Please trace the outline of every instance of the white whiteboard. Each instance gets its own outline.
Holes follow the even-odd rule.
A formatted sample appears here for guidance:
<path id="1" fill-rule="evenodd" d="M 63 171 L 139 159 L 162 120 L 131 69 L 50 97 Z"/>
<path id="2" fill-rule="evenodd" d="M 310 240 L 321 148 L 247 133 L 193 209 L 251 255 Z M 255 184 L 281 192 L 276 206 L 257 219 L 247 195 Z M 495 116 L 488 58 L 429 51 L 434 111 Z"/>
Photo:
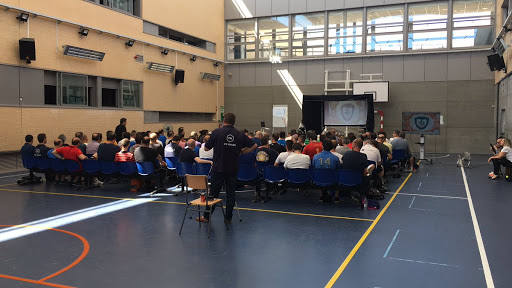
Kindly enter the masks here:
<path id="1" fill-rule="evenodd" d="M 381 82 L 357 82 L 353 83 L 353 94 L 356 95 L 369 94 L 373 94 L 374 102 L 389 102 L 389 81 L 383 81 Z"/>
<path id="2" fill-rule="evenodd" d="M 288 119 L 288 105 L 273 105 L 273 127 L 282 128 L 283 128 L 287 127 Z"/>

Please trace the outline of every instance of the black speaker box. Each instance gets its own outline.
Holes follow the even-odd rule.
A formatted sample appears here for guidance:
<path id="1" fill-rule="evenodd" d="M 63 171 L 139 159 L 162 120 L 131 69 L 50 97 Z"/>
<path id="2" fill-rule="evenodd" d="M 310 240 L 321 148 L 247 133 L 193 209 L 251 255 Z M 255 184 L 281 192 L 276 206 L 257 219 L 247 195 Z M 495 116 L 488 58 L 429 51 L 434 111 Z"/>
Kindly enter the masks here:
<path id="1" fill-rule="evenodd" d="M 185 71 L 180 69 L 176 69 L 175 72 L 175 84 L 178 85 L 180 83 L 184 83 Z"/>
<path id="2" fill-rule="evenodd" d="M 36 60 L 35 41 L 33 38 L 23 38 L 19 40 L 19 48 L 20 60 Z"/>
<path id="3" fill-rule="evenodd" d="M 503 57 L 498 54 L 494 54 L 487 56 L 488 60 L 488 65 L 491 71 L 499 71 L 505 69 L 506 67 Z"/>

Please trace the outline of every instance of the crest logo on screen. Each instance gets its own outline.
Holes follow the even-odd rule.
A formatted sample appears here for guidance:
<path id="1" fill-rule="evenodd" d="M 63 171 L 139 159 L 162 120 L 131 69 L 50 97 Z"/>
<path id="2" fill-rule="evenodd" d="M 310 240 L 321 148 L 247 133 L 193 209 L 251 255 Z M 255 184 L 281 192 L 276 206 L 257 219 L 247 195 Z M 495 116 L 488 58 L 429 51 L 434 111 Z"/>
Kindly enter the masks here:
<path id="1" fill-rule="evenodd" d="M 429 118 L 424 116 L 420 116 L 422 117 L 416 117 L 414 120 L 416 127 L 420 130 L 425 130 L 429 124 Z"/>
<path id="2" fill-rule="evenodd" d="M 353 116 L 354 114 L 354 110 L 355 108 L 353 104 L 346 104 L 342 106 L 342 117 L 343 117 L 345 121 L 349 121 Z"/>

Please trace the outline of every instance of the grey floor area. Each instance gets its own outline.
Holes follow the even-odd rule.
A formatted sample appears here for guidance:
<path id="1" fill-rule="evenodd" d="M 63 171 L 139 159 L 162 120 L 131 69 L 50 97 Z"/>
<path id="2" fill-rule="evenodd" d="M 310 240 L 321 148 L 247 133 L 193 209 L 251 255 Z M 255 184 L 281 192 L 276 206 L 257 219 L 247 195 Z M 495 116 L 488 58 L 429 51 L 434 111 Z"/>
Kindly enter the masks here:
<path id="1" fill-rule="evenodd" d="M 317 203 L 317 193 L 306 199 L 293 190 L 265 204 L 250 202 L 252 192 L 237 193 L 237 199 L 244 222 L 234 221 L 230 231 L 225 230 L 219 213 L 215 213 L 212 224 L 212 237 L 208 239 L 205 227 L 199 228 L 193 220 L 187 219 L 182 236 L 178 232 L 184 206 L 175 203 L 184 201 L 184 197 L 160 196 L 157 203 L 147 203 L 66 225 L 58 228 L 84 236 L 90 246 L 90 251 L 82 261 L 69 270 L 46 281 L 60 285 L 52 287 L 324 287 L 332 277 L 382 210 L 362 211 L 349 201 L 337 205 Z M 336 281 L 333 287 L 486 287 L 483 270 L 460 168 L 456 167 L 454 156 L 435 160 L 432 165 L 421 164 L 421 168 L 410 177 Z M 74 188 L 49 184 L 25 186 L 11 185 L 17 177 L 0 175 L 0 225 L 17 225 L 129 198 L 147 198 L 125 192 L 127 185 L 107 185 L 99 190 L 78 191 Z M 509 287 L 507 273 L 511 263 L 512 250 L 508 244 L 511 238 L 508 207 L 512 204 L 512 183 L 488 180 L 487 174 L 493 168 L 485 162 L 487 157 L 473 156 L 474 168 L 465 170 L 491 269 L 495 287 Z M 53 231 L 45 231 L 0 243 L 0 274 L 39 281 L 73 262 L 83 251 L 83 244 L 73 236 Z M 0 287 L 41 287 L 48 286 L 0 277 Z M 391 179 L 388 185 L 390 192 L 381 203 L 382 209 L 405 180 L 406 174 L 399 179 Z"/>

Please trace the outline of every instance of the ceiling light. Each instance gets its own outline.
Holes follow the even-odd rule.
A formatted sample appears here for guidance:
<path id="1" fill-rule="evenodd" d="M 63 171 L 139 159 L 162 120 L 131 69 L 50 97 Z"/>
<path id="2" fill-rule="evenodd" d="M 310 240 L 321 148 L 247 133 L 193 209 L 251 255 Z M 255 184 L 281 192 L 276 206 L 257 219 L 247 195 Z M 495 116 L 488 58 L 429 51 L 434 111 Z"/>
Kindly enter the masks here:
<path id="1" fill-rule="evenodd" d="M 197 60 L 197 56 L 195 55 L 194 55 L 189 59 L 192 61 L 196 61 Z"/>
<path id="2" fill-rule="evenodd" d="M 168 55 L 169 51 L 169 49 L 164 49 L 166 48 L 162 49 L 161 53 L 164 55 Z"/>
<path id="3" fill-rule="evenodd" d="M 175 66 L 151 62 L 147 62 L 148 66 L 148 70 L 156 71 L 159 72 L 172 73 L 174 70 Z"/>
<path id="4" fill-rule="evenodd" d="M 129 40 L 125 43 L 126 47 L 132 47 L 134 44 L 135 42 L 136 41 L 131 39 Z"/>
<path id="5" fill-rule="evenodd" d="M 77 33 L 80 34 L 82 36 L 88 36 L 89 30 L 89 29 L 84 28 L 80 28 L 80 31 Z"/>
<path id="6" fill-rule="evenodd" d="M 221 75 L 208 73 L 203 72 L 199 73 L 201 74 L 201 78 L 207 80 L 220 81 Z"/>
<path id="7" fill-rule="evenodd" d="M 96 51 L 78 47 L 66 45 L 64 47 L 64 55 L 82 58 L 92 60 L 98 61 L 102 61 L 104 57 L 105 53 L 103 52 Z"/>
<path id="8" fill-rule="evenodd" d="M 17 18 L 20 22 L 27 22 L 29 18 L 29 14 L 25 13 L 20 13 Z"/>

